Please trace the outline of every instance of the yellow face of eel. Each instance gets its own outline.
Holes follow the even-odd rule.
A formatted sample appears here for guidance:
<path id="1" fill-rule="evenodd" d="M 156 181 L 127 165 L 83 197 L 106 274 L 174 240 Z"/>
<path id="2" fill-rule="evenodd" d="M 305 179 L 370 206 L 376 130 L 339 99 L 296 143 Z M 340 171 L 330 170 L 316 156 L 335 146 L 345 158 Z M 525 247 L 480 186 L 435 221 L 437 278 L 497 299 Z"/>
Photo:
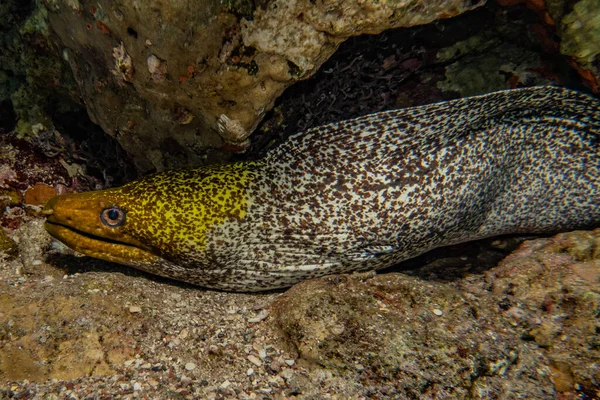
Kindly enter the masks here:
<path id="1" fill-rule="evenodd" d="M 226 166 L 201 168 L 193 170 L 174 170 L 148 176 L 118 188 L 105 190 L 56 196 L 45 205 L 43 212 L 47 217 L 45 228 L 53 236 L 75 250 L 89 256 L 136 267 L 151 272 L 161 274 L 157 267 L 164 260 L 179 263 L 202 258 L 207 235 L 212 228 L 228 220 L 242 220 L 246 214 L 249 203 L 247 189 L 253 175 L 241 164 L 231 164 Z"/>
<path id="2" fill-rule="evenodd" d="M 89 256 L 123 264 L 141 263 L 143 264 L 156 262 L 158 257 L 154 254 L 151 246 L 139 240 L 135 228 L 126 220 L 132 218 L 129 211 L 131 207 L 122 198 L 119 193 L 112 190 L 63 195 L 54 197 L 45 206 L 43 212 L 47 217 L 45 228 L 53 236 L 74 250 Z"/>

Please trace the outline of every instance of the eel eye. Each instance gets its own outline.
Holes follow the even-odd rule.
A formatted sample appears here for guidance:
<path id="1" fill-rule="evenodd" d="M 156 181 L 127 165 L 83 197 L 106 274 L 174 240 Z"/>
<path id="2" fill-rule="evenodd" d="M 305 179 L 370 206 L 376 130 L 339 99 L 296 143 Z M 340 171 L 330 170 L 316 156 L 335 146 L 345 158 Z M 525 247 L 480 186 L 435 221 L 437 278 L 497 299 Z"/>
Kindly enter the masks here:
<path id="1" fill-rule="evenodd" d="M 113 207 L 106 208 L 101 212 L 100 217 L 101 221 L 108 227 L 117 227 L 121 225 L 125 220 L 125 211 L 115 206 L 111 206 Z"/>

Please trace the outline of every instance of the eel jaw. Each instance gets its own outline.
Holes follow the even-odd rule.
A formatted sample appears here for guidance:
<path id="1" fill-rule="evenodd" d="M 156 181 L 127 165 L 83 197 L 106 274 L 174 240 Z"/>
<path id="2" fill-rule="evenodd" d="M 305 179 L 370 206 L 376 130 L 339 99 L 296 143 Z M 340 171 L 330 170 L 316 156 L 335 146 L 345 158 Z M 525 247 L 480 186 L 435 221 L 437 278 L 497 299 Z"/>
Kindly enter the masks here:
<path id="1" fill-rule="evenodd" d="M 148 251 L 130 244 L 117 241 L 110 241 L 98 236 L 83 232 L 62 224 L 50 221 L 50 217 L 45 223 L 44 226 L 48 233 L 74 250 L 88 256 L 122 264 L 138 268 L 145 265 L 151 265 L 161 261 L 161 258 Z"/>

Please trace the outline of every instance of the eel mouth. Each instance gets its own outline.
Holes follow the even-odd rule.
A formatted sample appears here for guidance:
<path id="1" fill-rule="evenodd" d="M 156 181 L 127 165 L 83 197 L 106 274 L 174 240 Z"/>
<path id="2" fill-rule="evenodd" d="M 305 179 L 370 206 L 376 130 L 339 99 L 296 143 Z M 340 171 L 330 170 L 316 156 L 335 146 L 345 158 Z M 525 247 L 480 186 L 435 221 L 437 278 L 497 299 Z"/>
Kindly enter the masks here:
<path id="1" fill-rule="evenodd" d="M 88 256 L 122 264 L 137 267 L 153 263 L 161 259 L 150 251 L 125 242 L 94 235 L 77 229 L 71 226 L 59 223 L 51 220 L 52 216 L 50 214 L 44 225 L 48 233 L 74 250 Z"/>

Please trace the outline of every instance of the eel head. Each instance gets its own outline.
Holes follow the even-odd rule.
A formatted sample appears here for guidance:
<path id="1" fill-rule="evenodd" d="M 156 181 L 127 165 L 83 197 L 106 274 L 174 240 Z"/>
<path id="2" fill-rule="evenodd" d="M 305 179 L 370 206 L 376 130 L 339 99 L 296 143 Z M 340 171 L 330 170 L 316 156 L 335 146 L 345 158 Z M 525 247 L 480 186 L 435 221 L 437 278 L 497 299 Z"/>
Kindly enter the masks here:
<path id="1" fill-rule="evenodd" d="M 114 196 L 111 190 L 61 195 L 55 197 L 48 201 L 43 210 L 46 216 L 45 229 L 54 237 L 73 249 L 88 256 L 128 265 L 136 266 L 155 263 L 159 258 L 152 247 L 142 241 L 128 221 L 128 209 L 120 204 L 119 196 Z"/>
<path id="2" fill-rule="evenodd" d="M 214 228 L 226 222 L 243 220 L 249 205 L 247 188 L 254 176 L 241 163 L 214 167 L 203 167 L 193 170 L 173 170 L 147 176 L 118 188 L 57 196 L 47 202 L 43 210 L 47 218 L 45 228 L 53 236 L 75 250 L 89 256 L 123 264 L 165 276 L 174 276 L 173 268 L 180 267 L 209 268 L 206 243 Z"/>

